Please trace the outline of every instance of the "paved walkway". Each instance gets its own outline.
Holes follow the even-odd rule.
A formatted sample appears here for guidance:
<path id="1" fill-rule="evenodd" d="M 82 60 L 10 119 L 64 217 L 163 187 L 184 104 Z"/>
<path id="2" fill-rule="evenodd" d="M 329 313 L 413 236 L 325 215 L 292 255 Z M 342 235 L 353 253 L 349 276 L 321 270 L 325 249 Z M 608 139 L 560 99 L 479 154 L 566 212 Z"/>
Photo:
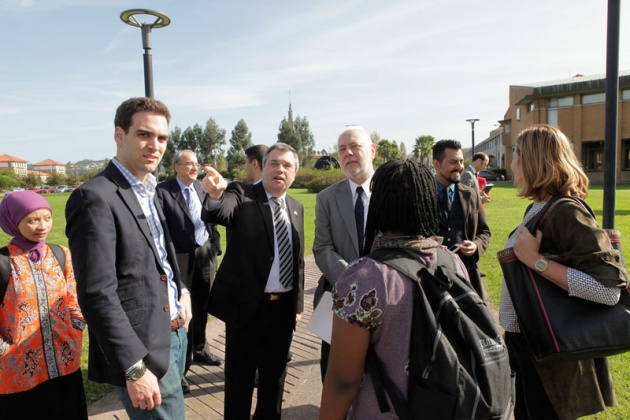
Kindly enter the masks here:
<path id="1" fill-rule="evenodd" d="M 315 264 L 313 254 L 305 257 L 305 282 L 304 313 L 293 339 L 291 350 L 294 356 L 293 360 L 289 362 L 284 393 L 282 419 L 301 420 L 314 419 L 318 418 L 322 387 L 319 366 L 320 340 L 305 328 L 310 320 L 313 310 L 312 306 L 313 296 L 321 273 Z M 193 364 L 186 376 L 191 386 L 191 393 L 185 397 L 186 419 L 223 419 L 224 384 L 224 368 Z M 112 394 L 89 406 L 89 418 L 94 420 L 129 419 L 115 395 Z M 207 337 L 214 354 L 224 357 L 225 332 L 223 322 L 216 320 L 208 324 Z"/>

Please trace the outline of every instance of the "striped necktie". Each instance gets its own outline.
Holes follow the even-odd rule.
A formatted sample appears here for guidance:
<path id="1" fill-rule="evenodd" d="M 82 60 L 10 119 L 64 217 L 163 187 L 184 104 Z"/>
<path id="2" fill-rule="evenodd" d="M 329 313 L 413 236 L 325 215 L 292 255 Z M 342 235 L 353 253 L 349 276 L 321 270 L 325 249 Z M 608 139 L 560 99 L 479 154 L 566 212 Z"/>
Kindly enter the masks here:
<path id="1" fill-rule="evenodd" d="M 204 245 L 208 239 L 209 235 L 205 225 L 200 216 L 201 214 L 201 209 L 199 200 L 194 200 L 196 199 L 191 195 L 197 193 L 192 186 L 191 186 L 184 189 L 184 193 L 188 206 L 194 225 L 195 231 L 195 242 L 200 246 Z"/>
<path id="2" fill-rule="evenodd" d="M 280 198 L 272 197 L 269 199 L 275 203 L 275 208 L 273 216 L 275 233 L 278 246 L 279 262 L 279 281 L 286 289 L 292 284 L 293 274 L 293 261 L 291 244 L 289 238 L 288 225 L 284 216 L 283 217 L 284 201 Z"/>

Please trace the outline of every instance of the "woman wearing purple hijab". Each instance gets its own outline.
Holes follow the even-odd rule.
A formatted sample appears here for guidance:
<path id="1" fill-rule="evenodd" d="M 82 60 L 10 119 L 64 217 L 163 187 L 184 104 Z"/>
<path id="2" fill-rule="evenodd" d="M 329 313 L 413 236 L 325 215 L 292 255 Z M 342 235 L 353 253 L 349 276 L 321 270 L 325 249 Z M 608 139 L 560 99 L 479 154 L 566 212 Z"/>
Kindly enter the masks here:
<path id="1" fill-rule="evenodd" d="M 38 194 L 26 191 L 7 194 L 0 204 L 0 228 L 13 238 L 8 245 L 10 261 L 10 274 L 8 279 L 1 279 L 6 285 L 6 291 L 0 303 L 0 419 L 33 419 L 46 418 L 87 419 L 87 407 L 80 368 L 82 338 L 85 322 L 77 302 L 75 279 L 68 249 L 62 246 L 65 259 L 63 265 L 55 256 L 46 239 L 52 227 L 52 211 L 47 201 Z"/>

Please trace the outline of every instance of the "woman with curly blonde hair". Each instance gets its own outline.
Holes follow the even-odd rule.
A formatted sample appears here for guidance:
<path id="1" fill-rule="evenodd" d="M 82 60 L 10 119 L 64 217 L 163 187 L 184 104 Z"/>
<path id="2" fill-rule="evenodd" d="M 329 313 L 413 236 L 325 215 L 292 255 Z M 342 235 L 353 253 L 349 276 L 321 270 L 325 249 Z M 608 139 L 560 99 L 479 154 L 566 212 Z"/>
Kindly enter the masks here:
<path id="1" fill-rule="evenodd" d="M 518 196 L 533 200 L 519 226 L 510 236 L 504 248 L 513 247 L 515 255 L 522 263 L 565 291 L 570 296 L 611 306 L 619 301 L 620 291 L 628 286 L 628 277 L 617 250 L 613 249 L 605 231 L 600 228 L 588 210 L 577 201 L 571 200 L 559 202 L 536 234 L 532 235 L 529 230 L 539 213 L 552 198 L 560 196 L 572 196 L 581 199 L 587 197 L 589 181 L 573 151 L 572 143 L 559 129 L 546 125 L 535 125 L 524 130 L 519 134 L 511 166 L 514 176 L 514 183 L 519 189 Z M 510 355 L 510 363 L 517 376 L 515 419 L 573 419 L 598 412 L 617 402 L 606 358 L 574 361 L 560 361 L 538 362 L 533 358 L 520 331 L 519 322 L 504 281 L 501 297 L 499 320 L 506 333 L 506 341 Z M 543 249 L 560 258 L 549 259 L 541 254 Z"/>

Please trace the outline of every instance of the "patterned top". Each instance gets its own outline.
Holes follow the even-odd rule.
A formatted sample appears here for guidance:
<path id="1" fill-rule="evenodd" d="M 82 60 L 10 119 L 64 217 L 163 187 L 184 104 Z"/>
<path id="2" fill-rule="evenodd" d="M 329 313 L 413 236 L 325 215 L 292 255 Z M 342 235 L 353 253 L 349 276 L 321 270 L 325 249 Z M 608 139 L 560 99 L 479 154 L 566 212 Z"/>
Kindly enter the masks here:
<path id="1" fill-rule="evenodd" d="M 336 316 L 349 323 L 371 330 L 371 342 L 380 361 L 387 375 L 406 398 L 407 392 L 410 336 L 412 324 L 413 302 L 416 291 L 415 283 L 388 265 L 364 257 L 356 260 L 348 265 L 336 283 L 333 295 L 333 310 Z M 410 239 L 402 238 L 389 241 L 382 237 L 377 237 L 372 249 L 387 248 L 403 248 L 414 251 L 422 264 L 428 267 L 435 267 L 436 263 L 435 248 L 439 246 L 439 242 L 433 238 Z M 371 379 L 367 373 L 347 418 L 356 419 L 388 418 L 397 419 L 394 411 L 382 414 L 379 409 Z M 462 277 L 468 279 L 464 265 L 457 257 L 458 271 Z"/>
<path id="2" fill-rule="evenodd" d="M 614 305 L 619 301 L 620 295 L 620 288 L 604 286 L 591 276 L 579 270 L 569 267 L 567 273 L 568 295 L 607 305 Z M 518 321 L 505 281 L 503 281 L 500 302 L 499 320 L 500 324 L 506 331 L 516 333 L 520 332 Z M 522 222 L 519 226 L 524 226 L 538 214 L 545 206 L 548 202 L 535 202 L 526 214 Z M 515 236 L 513 233 L 506 242 L 505 249 L 513 247 Z"/>
<path id="3" fill-rule="evenodd" d="M 47 380 L 73 373 L 80 368 L 82 339 L 85 322 L 77 302 L 76 285 L 68 248 L 62 247 L 67 259 L 63 270 L 49 247 L 44 245 L 42 260 L 36 263 L 32 262 L 19 247 L 8 244 L 11 260 L 11 275 L 3 302 L 0 306 L 0 384 L 0 394 L 7 394 L 29 390 Z"/>

